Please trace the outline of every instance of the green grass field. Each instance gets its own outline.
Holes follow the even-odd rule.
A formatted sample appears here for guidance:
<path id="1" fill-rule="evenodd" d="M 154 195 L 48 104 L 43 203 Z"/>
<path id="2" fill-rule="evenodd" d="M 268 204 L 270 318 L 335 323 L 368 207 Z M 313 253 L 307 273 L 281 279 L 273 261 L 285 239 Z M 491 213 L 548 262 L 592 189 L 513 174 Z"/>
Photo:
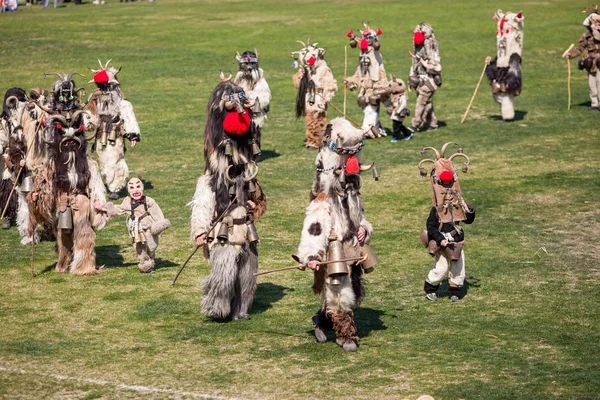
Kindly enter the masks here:
<path id="1" fill-rule="evenodd" d="M 174 226 L 162 235 L 155 275 L 140 275 L 122 218 L 112 222 L 97 235 L 97 261 L 105 271 L 92 277 L 54 273 L 54 242 L 43 242 L 36 247 L 35 279 L 29 273 L 30 247 L 20 245 L 16 228 L 0 232 L 0 398 L 53 399 L 193 398 L 304 399 L 415 399 L 423 393 L 441 399 L 594 399 L 600 390 L 598 281 L 600 253 L 600 169 L 599 112 L 588 112 L 587 79 L 572 61 L 572 111 L 567 112 L 567 63 L 559 55 L 582 34 L 585 2 L 554 0 L 540 2 L 442 1 L 413 2 L 397 1 L 224 1 L 162 0 L 127 4 L 110 0 L 103 6 L 66 4 L 58 9 L 22 6 L 19 12 L 0 15 L 0 88 L 50 86 L 43 72 L 83 72 L 110 58 L 122 71 L 118 77 L 137 114 L 143 141 L 126 155 L 131 170 L 147 181 L 147 194 L 156 199 Z M 407 79 L 413 27 L 423 20 L 432 23 L 440 44 L 444 82 L 435 99 L 438 118 L 446 124 L 436 132 L 417 133 L 411 141 L 392 144 L 387 139 L 365 142 L 364 161 L 377 161 L 382 180 L 364 179 L 363 202 L 374 229 L 373 248 L 382 260 L 375 273 L 367 276 L 367 295 L 356 315 L 361 341 L 358 353 L 345 353 L 332 342 L 316 344 L 310 319 L 320 302 L 311 292 L 309 272 L 291 271 L 260 277 L 250 321 L 214 323 L 200 313 L 198 282 L 210 272 L 207 262 L 197 255 L 173 287 L 170 281 L 193 247 L 189 240 L 189 201 L 203 167 L 202 140 L 206 103 L 222 69 L 235 71 L 234 52 L 256 47 L 274 97 L 263 137 L 263 157 L 259 178 L 269 199 L 268 212 L 256 225 L 261 236 L 260 269 L 292 266 L 313 175 L 315 154 L 303 149 L 304 124 L 293 116 L 295 96 L 289 52 L 300 49 L 296 40 L 312 40 L 329 49 L 326 57 L 341 88 L 347 28 L 358 28 L 364 19 L 383 30 L 381 41 L 386 70 Z M 472 169 L 459 177 L 466 200 L 477 207 L 477 221 L 466 228 L 467 294 L 463 301 L 453 304 L 445 297 L 435 303 L 425 300 L 421 288 L 432 261 L 418 241 L 431 205 L 429 184 L 417 170 L 421 146 L 439 147 L 447 141 L 458 141 L 472 160 Z M 524 12 L 523 91 L 516 103 L 517 121 L 503 124 L 485 79 L 465 124 L 459 124 L 483 67 L 484 58 L 496 52 L 494 10 Z M 362 120 L 355 94 L 348 93 L 349 117 Z M 356 69 L 358 50 L 348 49 L 349 75 Z M 341 108 L 344 97 L 340 89 L 333 103 Z"/>

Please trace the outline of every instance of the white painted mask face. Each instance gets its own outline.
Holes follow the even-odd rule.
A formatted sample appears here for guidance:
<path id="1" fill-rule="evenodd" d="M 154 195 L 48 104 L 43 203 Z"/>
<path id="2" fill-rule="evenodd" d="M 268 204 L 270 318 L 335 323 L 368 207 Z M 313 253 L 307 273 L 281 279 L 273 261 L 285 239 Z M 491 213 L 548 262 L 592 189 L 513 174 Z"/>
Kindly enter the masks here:
<path id="1" fill-rule="evenodd" d="M 144 188 L 143 183 L 139 178 L 133 178 L 128 181 L 128 182 L 127 186 L 128 192 L 131 198 L 137 201 L 139 201 L 143 196 L 143 192 Z"/>

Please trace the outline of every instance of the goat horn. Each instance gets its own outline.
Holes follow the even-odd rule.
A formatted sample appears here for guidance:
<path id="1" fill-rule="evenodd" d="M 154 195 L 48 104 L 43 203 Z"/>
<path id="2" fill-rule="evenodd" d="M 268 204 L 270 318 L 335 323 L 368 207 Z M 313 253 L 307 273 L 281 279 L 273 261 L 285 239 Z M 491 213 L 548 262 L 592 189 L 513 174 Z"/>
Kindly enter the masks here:
<path id="1" fill-rule="evenodd" d="M 363 165 L 361 165 L 359 169 L 360 169 L 361 172 L 364 172 L 369 170 L 374 167 L 374 162 L 372 163 L 371 164 L 367 166 Z"/>
<path id="2" fill-rule="evenodd" d="M 438 150 L 432 147 L 423 147 L 421 151 L 421 155 L 423 156 L 426 154 L 427 150 L 431 150 L 434 152 L 436 156 L 436 160 L 439 159 L 440 159 L 440 154 Z"/>
<path id="3" fill-rule="evenodd" d="M 226 172 L 225 176 L 228 183 L 229 182 L 231 184 L 235 184 L 235 181 L 230 177 L 229 172 L 229 171 L 232 166 L 231 164 L 227 169 Z"/>
<path id="4" fill-rule="evenodd" d="M 42 141 L 48 145 L 52 145 L 53 143 L 53 142 L 47 139 L 46 138 L 45 132 L 43 132 L 40 136 L 42 140 Z"/>
<path id="5" fill-rule="evenodd" d="M 47 76 L 47 75 L 51 75 L 53 74 L 58 76 L 61 80 L 65 81 L 66 79 L 66 74 L 61 73 L 57 72 L 47 72 L 43 74 L 43 76 L 44 80 Z"/>
<path id="6" fill-rule="evenodd" d="M 442 147 L 440 151 L 440 157 L 443 158 L 445 157 L 445 152 L 448 146 L 452 144 L 455 144 L 458 148 L 458 153 L 462 153 L 462 149 L 458 143 L 454 142 L 446 142 Z"/>
<path id="7" fill-rule="evenodd" d="M 65 117 L 61 115 L 57 114 L 53 115 L 51 115 L 51 116 L 47 118 L 46 125 L 48 126 L 53 120 L 57 120 L 62 123 L 66 126 L 70 126 L 69 125 Z"/>
<path id="8" fill-rule="evenodd" d="M 15 96 L 10 96 L 6 99 L 5 104 L 7 106 L 13 108 L 15 108 L 19 101 L 17 97 Z"/>
<path id="9" fill-rule="evenodd" d="M 241 60 L 241 56 L 239 52 L 240 51 L 236 51 L 235 58 L 239 63 Z"/>
<path id="10" fill-rule="evenodd" d="M 259 168 L 255 161 L 251 161 L 253 166 L 254 166 L 254 171 L 252 172 L 250 177 L 244 178 L 244 182 L 249 182 L 253 180 L 257 175 L 259 171 Z"/>
<path id="11" fill-rule="evenodd" d="M 49 114 L 51 114 L 55 111 L 48 109 L 50 108 L 45 107 L 39 100 L 35 102 L 36 106 L 37 106 L 45 112 Z"/>
<path id="12" fill-rule="evenodd" d="M 105 68 L 104 67 L 100 59 L 98 59 L 98 60 L 101 70 Z"/>
<path id="13" fill-rule="evenodd" d="M 78 75 L 84 78 L 86 78 L 86 76 L 80 73 L 76 72 L 70 72 L 65 80 L 70 81 L 74 75 Z"/>
<path id="14" fill-rule="evenodd" d="M 325 55 L 327 51 L 327 47 L 324 47 L 322 52 L 321 55 L 323 57 Z"/>
<path id="15" fill-rule="evenodd" d="M 466 160 L 466 164 L 465 162 L 462 169 L 464 173 L 468 169 L 468 165 L 470 165 L 470 159 L 466 154 L 462 153 L 456 153 L 452 155 L 447 159 L 450 161 L 457 157 L 464 157 Z"/>
<path id="16" fill-rule="evenodd" d="M 432 159 L 424 159 L 419 162 L 418 167 L 420 174 L 422 177 L 426 177 L 427 176 L 427 172 L 426 171 L 422 166 L 422 164 L 426 162 L 430 162 L 435 165 L 435 161 Z"/>
<path id="17" fill-rule="evenodd" d="M 258 60 L 259 56 L 259 53 L 257 49 L 258 48 L 254 48 L 256 57 Z"/>
<path id="18" fill-rule="evenodd" d="M 112 60 L 113 59 L 109 59 L 106 63 L 104 67 L 104 69 L 107 69 L 109 64 Z"/>
<path id="19" fill-rule="evenodd" d="M 86 139 L 86 141 L 90 141 L 94 139 L 95 139 L 96 135 L 96 129 L 94 129 L 90 135 L 84 135 Z"/>
<path id="20" fill-rule="evenodd" d="M 307 47 L 305 43 L 299 40 L 296 41 L 304 46 L 302 47 L 305 48 Z"/>

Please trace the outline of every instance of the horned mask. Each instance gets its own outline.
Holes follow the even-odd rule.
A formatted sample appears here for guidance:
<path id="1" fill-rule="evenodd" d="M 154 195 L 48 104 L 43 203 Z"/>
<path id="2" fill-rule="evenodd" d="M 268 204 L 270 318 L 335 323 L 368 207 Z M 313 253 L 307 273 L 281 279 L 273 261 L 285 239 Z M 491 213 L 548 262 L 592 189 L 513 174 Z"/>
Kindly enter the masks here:
<path id="1" fill-rule="evenodd" d="M 510 56 L 516 53 L 521 57 L 523 45 L 523 39 L 524 17 L 522 12 L 514 13 L 510 12 L 504 13 L 499 8 L 492 19 L 497 20 L 497 29 L 496 33 L 497 41 L 497 63 L 498 67 L 508 67 Z"/>
<path id="2" fill-rule="evenodd" d="M 94 83 L 100 88 L 104 88 L 109 87 L 112 85 L 120 85 L 117 79 L 117 75 L 121 70 L 121 68 L 117 69 L 111 66 L 109 68 L 109 63 L 113 60 L 108 60 L 105 65 L 102 65 L 102 61 L 98 60 L 101 69 L 95 69 L 89 68 L 93 75 L 93 79 L 87 82 L 90 84 Z"/>
<path id="3" fill-rule="evenodd" d="M 420 151 L 423 157 L 428 151 L 432 151 L 435 155 L 435 159 L 427 158 L 422 160 L 418 165 L 421 176 L 426 177 L 427 172 L 422 165 L 428 162 L 432 163 L 433 167 L 430 174 L 432 189 L 432 204 L 437 208 L 440 219 L 443 223 L 449 223 L 461 221 L 466 219 L 465 212 L 467 206 L 463 199 L 458 181 L 458 173 L 452 161 L 458 157 L 463 157 L 466 161 L 463 165 L 462 172 L 467 172 L 470 160 L 456 142 L 447 142 L 442 147 L 440 151 L 432 147 L 425 147 Z M 455 145 L 458 147 L 457 152 L 446 158 L 445 153 L 449 145 Z"/>
<path id="4" fill-rule="evenodd" d="M 377 30 L 372 29 L 367 23 L 363 23 L 364 29 L 360 31 L 360 40 L 355 36 L 352 29 L 350 29 L 346 36 L 350 39 L 350 47 L 355 48 L 358 44 L 362 52 L 366 52 L 373 49 L 377 50 L 380 48 L 380 44 L 378 36 L 384 33 L 382 31 L 379 27 Z"/>
<path id="5" fill-rule="evenodd" d="M 44 73 L 44 79 L 47 75 L 54 74 L 60 78 L 51 85 L 51 96 L 50 101 L 54 104 L 53 106 L 54 110 L 48 111 L 41 107 L 45 111 L 49 112 L 58 111 L 71 111 L 80 107 L 79 92 L 85 94 L 85 90 L 82 88 L 76 88 L 75 82 L 72 79 L 74 75 L 85 76 L 76 72 L 71 72 L 67 74 L 56 72 L 51 72 L 47 73 Z"/>
<path id="6" fill-rule="evenodd" d="M 321 48 L 317 47 L 318 43 L 310 44 L 310 37 L 308 41 L 307 40 L 308 45 L 301 41 L 296 41 L 304 46 L 303 47 L 302 50 L 293 52 L 291 54 L 292 58 L 296 58 L 301 68 L 309 68 L 314 71 L 318 65 L 319 60 L 323 60 L 325 55 L 327 51 L 327 48 Z"/>

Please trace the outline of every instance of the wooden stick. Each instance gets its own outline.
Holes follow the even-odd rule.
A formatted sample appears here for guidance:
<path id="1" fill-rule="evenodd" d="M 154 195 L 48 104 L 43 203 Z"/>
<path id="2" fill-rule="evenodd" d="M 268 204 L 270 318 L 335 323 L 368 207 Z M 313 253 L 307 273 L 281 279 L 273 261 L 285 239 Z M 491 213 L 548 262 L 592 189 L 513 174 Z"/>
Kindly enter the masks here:
<path id="1" fill-rule="evenodd" d="M 571 75 L 570 58 L 567 58 L 568 74 L 567 84 L 568 86 L 568 109 L 570 112 L 571 106 Z M 571 50 L 574 46 L 573 42 L 563 54 L 562 57 L 565 57 Z"/>
<path id="2" fill-rule="evenodd" d="M 0 219 L 4 219 L 5 214 L 7 210 L 8 206 L 10 202 L 10 199 L 17 185 L 20 176 L 22 171 L 25 167 L 26 166 L 22 166 L 19 170 L 12 188 L 8 197 L 8 199 L 3 210 L 1 216 L 0 214 Z M 25 155 L 24 160 L 26 160 L 29 154 L 30 150 L 34 147 L 33 145 L 29 146 Z M 34 140 L 37 135 L 39 131 L 40 126 L 42 125 L 41 122 L 40 122 L 34 134 Z"/>
<path id="3" fill-rule="evenodd" d="M 483 78 L 486 69 L 488 65 L 488 63 L 486 62 L 476 87 L 469 104 L 461 120 L 461 124 L 463 123 L 471 107 L 477 93 L 479 87 Z"/>
<path id="4" fill-rule="evenodd" d="M 32 277 L 35 277 L 34 262 L 35 241 L 35 234 L 32 234 L 31 241 L 31 273 Z"/>
<path id="5" fill-rule="evenodd" d="M 345 51 L 344 78 L 344 93 L 343 110 L 343 114 L 346 115 L 347 94 L 347 89 L 345 81 L 346 81 L 347 77 L 347 46 L 344 47 Z"/>
<path id="6" fill-rule="evenodd" d="M 226 215 L 232 206 L 235 202 L 237 198 L 237 196 L 233 198 L 233 199 L 226 209 L 223 212 L 211 226 L 206 233 L 208 235 L 216 226 Z M 197 245 L 193 252 L 190 254 L 182 266 L 177 273 L 172 282 L 172 285 L 174 285 L 185 267 L 190 260 L 201 246 Z"/>
<path id="7" fill-rule="evenodd" d="M 262 275 L 288 270 L 297 269 L 304 270 L 307 265 L 303 264 L 297 264 L 299 265 L 292 266 L 266 271 L 254 273 L 253 276 L 257 276 Z M 339 260 L 323 261 L 318 263 L 318 265 L 325 265 L 333 263 L 342 262 L 356 261 L 365 259 L 365 257 L 355 257 L 351 258 Z"/>

